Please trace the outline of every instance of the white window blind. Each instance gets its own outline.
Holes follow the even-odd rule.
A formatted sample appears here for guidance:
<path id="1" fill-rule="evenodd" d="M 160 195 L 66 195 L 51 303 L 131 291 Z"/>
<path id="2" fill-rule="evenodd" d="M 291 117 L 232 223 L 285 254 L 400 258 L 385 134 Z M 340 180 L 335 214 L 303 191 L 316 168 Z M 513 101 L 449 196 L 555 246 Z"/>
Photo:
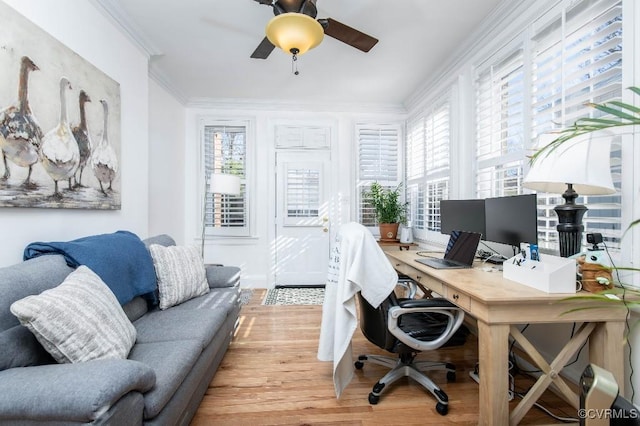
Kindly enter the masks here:
<path id="1" fill-rule="evenodd" d="M 319 215 L 320 207 L 320 170 L 301 168 L 292 168 L 287 170 L 286 201 L 286 207 L 287 217 L 292 218 L 315 218 Z"/>
<path id="2" fill-rule="evenodd" d="M 539 135 L 549 130 L 568 127 L 581 117 L 596 117 L 602 114 L 586 103 L 601 103 L 620 99 L 622 86 L 622 5 L 619 0 L 583 1 L 572 4 L 551 18 L 534 24 L 532 64 L 532 140 L 536 140 Z M 576 202 L 587 205 L 589 209 L 583 221 L 586 232 L 597 232 L 602 233 L 609 248 L 615 250 L 619 248 L 621 235 L 621 195 L 615 194 L 611 196 L 598 196 L 580 197 Z M 552 207 L 565 202 L 558 194 L 539 194 L 539 244 L 551 248 L 557 248 L 556 215 Z M 622 154 L 619 141 L 614 141 L 611 154 L 612 174 L 616 188 L 620 189 Z"/>
<path id="3" fill-rule="evenodd" d="M 524 151 L 523 103 L 524 99 L 524 53 L 522 48 L 517 48 L 506 54 L 500 54 L 480 68 L 475 80 L 476 104 L 476 197 L 483 198 L 520 194 L 522 190 L 523 166 L 525 160 Z"/>
<path id="4" fill-rule="evenodd" d="M 358 215 L 360 223 L 366 226 L 376 226 L 375 212 L 372 206 L 366 202 L 365 192 L 369 190 L 371 183 L 377 182 L 384 187 L 394 189 L 401 183 L 399 158 L 400 138 L 400 127 L 396 125 L 359 125 L 355 128 L 358 142 L 358 177 L 357 181 L 358 195 Z"/>
<path id="5" fill-rule="evenodd" d="M 438 231 L 440 227 L 440 221 L 439 204 L 440 200 L 448 198 L 450 171 L 450 103 L 447 96 L 446 99 L 432 107 L 421 112 L 408 121 L 408 133 L 406 151 L 408 197 L 410 201 L 408 218 L 418 237 L 424 238 L 424 230 Z"/>
<path id="6" fill-rule="evenodd" d="M 214 173 L 234 174 L 241 178 L 241 194 L 235 195 L 214 194 L 207 191 L 205 198 L 205 233 L 215 235 L 248 235 L 248 225 L 246 171 L 247 130 L 247 125 L 205 125 L 203 129 L 204 147 L 205 178 L 208 183 Z"/>

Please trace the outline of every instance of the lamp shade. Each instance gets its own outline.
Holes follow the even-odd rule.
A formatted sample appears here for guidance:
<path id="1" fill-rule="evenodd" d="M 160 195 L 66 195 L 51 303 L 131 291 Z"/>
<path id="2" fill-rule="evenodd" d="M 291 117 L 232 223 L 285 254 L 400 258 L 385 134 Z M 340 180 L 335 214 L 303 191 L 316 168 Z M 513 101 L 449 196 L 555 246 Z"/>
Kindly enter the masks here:
<path id="1" fill-rule="evenodd" d="M 239 176 L 235 175 L 227 174 L 215 173 L 211 175 L 209 186 L 209 192 L 219 194 L 235 195 L 239 195 L 241 191 L 240 180 Z"/>
<path id="2" fill-rule="evenodd" d="M 611 176 L 610 165 L 610 147 L 613 134 L 605 132 L 599 132 L 595 134 L 586 134 L 568 140 L 555 148 L 543 153 L 532 165 L 523 182 L 524 187 L 542 192 L 555 193 L 563 193 L 568 184 L 572 184 L 575 192 L 581 195 L 599 195 L 612 194 L 616 192 Z M 559 136 L 552 134 L 544 134 L 539 137 L 537 149 L 544 148 Z"/>
<path id="3" fill-rule="evenodd" d="M 266 35 L 269 41 L 275 46 L 280 48 L 286 52 L 294 53 L 300 55 L 320 44 L 324 36 L 324 31 L 321 25 L 314 19 L 309 16 L 299 13 L 292 12 L 279 14 L 269 21 L 266 27 Z"/>

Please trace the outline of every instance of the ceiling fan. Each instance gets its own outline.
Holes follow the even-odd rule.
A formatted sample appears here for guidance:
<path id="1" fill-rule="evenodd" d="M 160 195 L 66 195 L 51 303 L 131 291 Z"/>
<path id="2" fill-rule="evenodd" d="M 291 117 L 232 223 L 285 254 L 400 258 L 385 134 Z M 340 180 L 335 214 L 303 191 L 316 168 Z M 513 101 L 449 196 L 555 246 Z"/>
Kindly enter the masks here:
<path id="1" fill-rule="evenodd" d="M 368 52 L 379 40 L 339 22 L 331 18 L 322 18 L 317 20 L 325 34 L 356 48 L 364 52 Z M 294 13 L 305 15 L 310 18 L 315 19 L 317 15 L 316 0 L 253 0 L 261 4 L 271 6 L 276 17 L 282 14 Z M 266 36 L 252 54 L 250 58 L 266 59 L 276 46 Z M 294 55 L 299 52 L 291 51 Z M 320 33 L 320 41 L 322 37 L 322 33 Z"/>

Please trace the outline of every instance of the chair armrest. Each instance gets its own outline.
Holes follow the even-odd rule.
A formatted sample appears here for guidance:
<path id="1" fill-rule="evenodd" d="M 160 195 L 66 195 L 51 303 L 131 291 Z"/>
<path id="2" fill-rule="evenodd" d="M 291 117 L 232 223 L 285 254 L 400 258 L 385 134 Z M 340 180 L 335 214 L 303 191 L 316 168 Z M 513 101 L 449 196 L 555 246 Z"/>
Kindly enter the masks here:
<path id="1" fill-rule="evenodd" d="M 218 288 L 233 287 L 239 284 L 240 280 L 240 268 L 232 266 L 223 266 L 209 265 L 205 265 L 207 282 L 208 282 L 210 288 Z"/>
<path id="2" fill-rule="evenodd" d="M 398 306 L 402 308 L 431 308 L 435 307 L 442 308 L 454 308 L 459 309 L 456 305 L 452 303 L 448 300 L 443 298 L 433 298 L 429 299 L 408 299 L 399 301 Z"/>
<path id="3" fill-rule="evenodd" d="M 400 302 L 399 306 L 394 306 L 389 309 L 388 314 L 388 329 L 396 338 L 406 345 L 420 351 L 434 350 L 445 344 L 458 329 L 462 324 L 464 317 L 464 311 L 447 300 L 442 298 L 404 300 Z M 410 313 L 436 313 L 444 315 L 448 318 L 447 324 L 443 333 L 436 339 L 429 341 L 422 341 L 414 338 L 407 334 L 400 328 L 398 323 L 401 316 Z"/>
<path id="4" fill-rule="evenodd" d="M 0 371 L 0 424 L 5 420 L 33 420 L 81 423 L 88 423 L 98 418 L 126 394 L 133 391 L 144 393 L 154 386 L 156 377 L 152 369 L 146 365 L 137 361 L 117 359 L 109 359 L 70 364 L 54 364 L 26 367 L 21 367 Z"/>
<path id="5" fill-rule="evenodd" d="M 414 299 L 416 295 L 417 291 L 417 287 L 416 283 L 412 280 L 410 279 L 399 279 L 397 284 L 398 286 L 406 288 L 408 292 L 407 298 L 410 299 Z"/>

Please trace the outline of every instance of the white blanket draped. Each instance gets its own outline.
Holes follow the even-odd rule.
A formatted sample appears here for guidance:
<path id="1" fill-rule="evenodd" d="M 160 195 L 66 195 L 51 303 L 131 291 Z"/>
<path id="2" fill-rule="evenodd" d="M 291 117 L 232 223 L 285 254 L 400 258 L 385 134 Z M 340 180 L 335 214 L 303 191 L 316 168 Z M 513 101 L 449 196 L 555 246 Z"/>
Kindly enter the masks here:
<path id="1" fill-rule="evenodd" d="M 357 325 L 357 316 L 355 296 L 359 290 L 363 296 L 373 307 L 378 307 L 393 290 L 398 280 L 397 274 L 370 232 L 359 223 L 348 223 L 341 226 L 332 249 L 326 286 L 318 353 L 318 359 L 322 361 L 333 361 L 333 378 L 336 395 L 339 398 L 344 389 L 352 379 L 354 372 L 354 364 L 352 359 L 351 340 Z"/>

